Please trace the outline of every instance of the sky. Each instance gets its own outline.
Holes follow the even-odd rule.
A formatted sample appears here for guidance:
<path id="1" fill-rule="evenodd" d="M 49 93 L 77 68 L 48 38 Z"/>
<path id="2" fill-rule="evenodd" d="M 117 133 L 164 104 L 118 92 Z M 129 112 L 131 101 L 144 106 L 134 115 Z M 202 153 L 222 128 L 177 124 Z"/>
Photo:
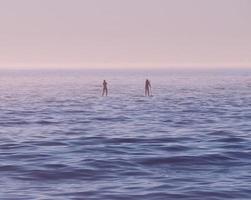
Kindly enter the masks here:
<path id="1" fill-rule="evenodd" d="M 226 67 L 241 68 L 251 68 L 251 0 L 246 0 L 0 0 L 0 69 L 25 68 L 82 68 L 86 69 L 93 68 L 164 68 L 222 68 Z"/>

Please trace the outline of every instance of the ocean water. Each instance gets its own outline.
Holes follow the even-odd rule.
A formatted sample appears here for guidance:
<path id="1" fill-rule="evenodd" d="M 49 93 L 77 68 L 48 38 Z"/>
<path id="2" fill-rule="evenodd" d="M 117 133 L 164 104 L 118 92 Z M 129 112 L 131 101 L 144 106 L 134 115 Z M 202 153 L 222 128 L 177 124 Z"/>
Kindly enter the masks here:
<path id="1" fill-rule="evenodd" d="M 116 72 L 56 71 L 6 71 L 0 73 L 0 200 L 7 200 L 63 200 L 67 199 L 82 200 L 159 200 L 174 199 L 197 200 L 222 200 L 226 199 L 251 200 L 251 72 L 231 73 L 216 72 L 212 73 L 180 73 L 163 71 L 158 73 L 151 71 Z M 153 97 L 144 97 L 144 78 L 150 78 L 153 88 Z M 101 87 L 103 79 L 108 80 L 109 92 L 109 97 L 101 97 Z"/>

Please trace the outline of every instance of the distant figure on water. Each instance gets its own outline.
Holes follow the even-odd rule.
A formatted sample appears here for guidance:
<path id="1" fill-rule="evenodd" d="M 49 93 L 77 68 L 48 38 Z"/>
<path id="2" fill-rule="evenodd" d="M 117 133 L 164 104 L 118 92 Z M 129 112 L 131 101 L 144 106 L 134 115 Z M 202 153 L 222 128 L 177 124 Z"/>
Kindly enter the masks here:
<path id="1" fill-rule="evenodd" d="M 108 89 L 107 85 L 108 85 L 105 79 L 103 82 L 103 89 L 102 96 L 108 96 Z"/>
<path id="2" fill-rule="evenodd" d="M 149 80 L 147 79 L 146 78 L 145 87 L 145 96 L 151 96 L 152 95 L 151 92 L 151 84 Z"/>

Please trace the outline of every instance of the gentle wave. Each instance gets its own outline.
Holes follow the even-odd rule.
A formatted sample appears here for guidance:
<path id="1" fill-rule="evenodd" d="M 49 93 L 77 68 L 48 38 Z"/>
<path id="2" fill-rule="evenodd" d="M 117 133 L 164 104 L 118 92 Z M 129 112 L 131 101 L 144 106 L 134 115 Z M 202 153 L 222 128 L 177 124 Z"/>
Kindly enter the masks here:
<path id="1" fill-rule="evenodd" d="M 197 200 L 205 199 L 212 200 L 237 199 L 247 200 L 251 199 L 251 136 L 251 108 L 250 100 L 251 96 L 249 76 L 173 76 L 164 75 L 154 76 L 152 81 L 154 96 L 150 98 L 144 98 L 140 80 L 144 81 L 144 77 L 140 75 L 114 77 L 108 77 L 111 95 L 106 98 L 100 97 L 100 89 L 97 83 L 104 77 L 96 76 L 86 78 L 85 74 L 76 76 L 66 74 L 62 76 L 45 76 L 47 75 L 4 77 L 0 80 L 0 187 L 0 199 L 13 199 L 17 200 L 42 199 L 62 200 L 67 199 L 96 199 L 119 200 L 123 199 L 138 200 L 155 200 L 174 199 Z M 130 79 L 130 84 L 125 84 Z"/>

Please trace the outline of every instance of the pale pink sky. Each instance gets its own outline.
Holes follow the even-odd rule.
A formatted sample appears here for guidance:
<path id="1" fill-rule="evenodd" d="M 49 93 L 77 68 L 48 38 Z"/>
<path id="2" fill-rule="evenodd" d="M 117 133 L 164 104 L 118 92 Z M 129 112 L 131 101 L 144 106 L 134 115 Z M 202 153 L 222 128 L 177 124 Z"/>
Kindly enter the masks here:
<path id="1" fill-rule="evenodd" d="M 158 68 L 181 67 L 198 67 L 202 68 L 211 67 L 251 67 L 251 0 L 245 0 L 0 0 L 0 68 L 128 68 L 146 67 Z"/>

